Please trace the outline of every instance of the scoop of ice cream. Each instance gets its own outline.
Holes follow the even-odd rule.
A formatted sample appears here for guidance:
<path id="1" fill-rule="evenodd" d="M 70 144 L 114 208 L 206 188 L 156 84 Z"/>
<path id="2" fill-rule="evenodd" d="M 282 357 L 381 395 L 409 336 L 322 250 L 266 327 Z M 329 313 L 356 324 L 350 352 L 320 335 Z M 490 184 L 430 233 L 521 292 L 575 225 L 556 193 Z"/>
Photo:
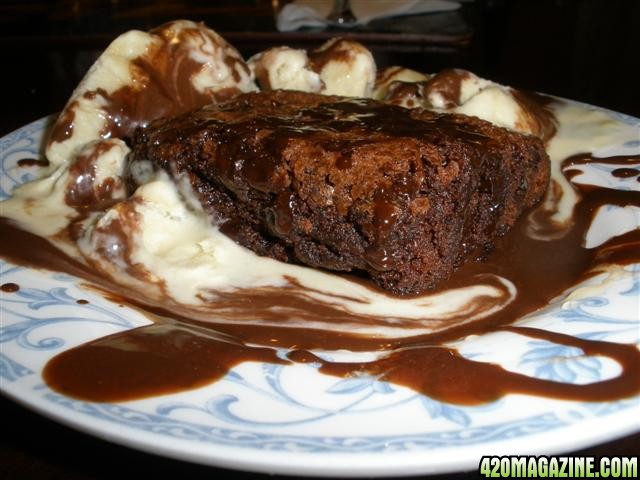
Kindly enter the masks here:
<path id="1" fill-rule="evenodd" d="M 428 75 L 406 68 L 399 66 L 391 66 L 379 72 L 378 71 L 372 96 L 377 100 L 383 99 L 387 96 L 389 88 L 394 82 L 402 82 L 409 83 L 422 82 L 429 79 Z"/>
<path id="2" fill-rule="evenodd" d="M 372 93 L 376 75 L 376 65 L 371 52 L 360 43 L 340 38 L 335 38 L 330 40 L 317 49 L 308 53 L 311 69 L 318 73 L 324 85 L 320 92 L 329 95 L 338 95 L 356 97 L 370 97 Z"/>
<path id="3" fill-rule="evenodd" d="M 452 108 L 452 111 L 482 118 L 500 126 L 524 133 L 544 137 L 544 129 L 541 127 L 540 122 L 535 120 L 535 112 L 527 111 L 527 108 L 521 104 L 510 89 L 500 86 L 495 85 L 483 89 L 460 105 Z"/>
<path id="4" fill-rule="evenodd" d="M 73 93 L 68 103 L 52 128 L 47 143 L 46 154 L 51 164 L 58 165 L 68 161 L 75 149 L 88 142 L 101 138 L 127 138 L 137 126 L 143 126 L 153 119 L 176 115 L 212 102 L 224 100 L 238 93 L 255 90 L 252 73 L 238 52 L 216 33 L 201 24 L 182 20 L 165 24 L 147 33 L 135 30 L 125 33 L 112 42 L 90 69 Z"/>
<path id="5" fill-rule="evenodd" d="M 409 108 L 420 107 L 440 112 L 457 113 L 478 117 L 505 128 L 546 139 L 550 138 L 555 130 L 553 115 L 540 104 L 523 92 L 483 79 L 468 71 L 460 69 L 446 69 L 422 81 L 411 81 L 394 79 L 389 83 L 383 100 Z"/>
<path id="6" fill-rule="evenodd" d="M 262 90 L 273 90 L 277 89 L 294 90 L 309 92 L 319 92 L 324 87 L 319 74 L 310 69 L 309 59 L 305 50 L 294 49 L 287 47 L 276 47 L 255 55 L 249 59 L 248 64 L 254 74 L 259 85 Z"/>

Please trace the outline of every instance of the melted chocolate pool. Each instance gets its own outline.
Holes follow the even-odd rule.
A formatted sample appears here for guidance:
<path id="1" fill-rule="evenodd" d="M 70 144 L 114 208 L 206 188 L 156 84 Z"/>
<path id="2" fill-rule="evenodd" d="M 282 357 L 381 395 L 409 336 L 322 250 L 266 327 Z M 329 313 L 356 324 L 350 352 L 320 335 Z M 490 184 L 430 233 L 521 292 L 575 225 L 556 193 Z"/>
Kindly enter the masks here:
<path id="1" fill-rule="evenodd" d="M 640 353 L 635 346 L 582 339 L 532 328 L 508 326 L 525 315 L 542 307 L 577 283 L 596 274 L 600 265 L 611 264 L 624 265 L 640 261 L 640 231 L 636 230 L 614 238 L 597 248 L 587 249 L 581 245 L 597 209 L 603 205 L 640 206 L 640 193 L 588 186 L 579 188 L 581 199 L 575 208 L 571 228 L 557 239 L 538 240 L 526 235 L 531 216 L 523 215 L 511 232 L 498 240 L 495 250 L 483 262 L 468 262 L 439 288 L 444 289 L 467 285 L 497 275 L 509 279 L 517 289 L 517 296 L 510 304 L 480 321 L 464 325 L 451 321 L 450 328 L 434 334 L 391 339 L 314 329 L 266 326 L 238 322 L 226 323 L 221 321 L 250 317 L 285 321 L 289 315 L 312 321 L 329 319 L 338 323 L 376 323 L 376 317 L 349 313 L 330 304 L 310 299 L 305 288 L 292 280 L 287 287 L 246 289 L 229 294 L 213 294 L 206 312 L 138 297 L 107 279 L 99 277 L 94 270 L 67 257 L 45 240 L 17 228 L 7 220 L 0 221 L 0 255 L 15 263 L 33 267 L 65 272 L 83 278 L 99 288 L 116 303 L 134 306 L 153 320 L 153 324 L 95 340 L 57 355 L 46 366 L 43 377 L 50 387 L 71 397 L 100 402 L 124 401 L 180 391 L 206 385 L 222 377 L 234 366 L 247 360 L 280 364 L 314 362 L 325 373 L 342 377 L 366 374 L 407 387 L 441 401 L 469 405 L 490 402 L 508 393 L 518 393 L 569 400 L 604 401 L 632 396 L 640 392 Z M 507 371 L 498 365 L 467 359 L 442 343 L 471 334 L 502 330 L 581 349 L 585 354 L 609 357 L 620 364 L 622 371 L 616 378 L 585 385 L 566 384 L 533 378 Z M 368 362 L 330 363 L 312 354 L 316 349 L 347 349 L 355 351 L 381 351 L 380 359 Z M 584 154 L 569 158 L 564 164 L 567 170 L 592 162 L 611 163 L 621 159 L 596 159 Z M 275 347 L 288 349 L 287 359 L 277 357 Z M 546 230 L 555 228 L 550 222 Z"/>

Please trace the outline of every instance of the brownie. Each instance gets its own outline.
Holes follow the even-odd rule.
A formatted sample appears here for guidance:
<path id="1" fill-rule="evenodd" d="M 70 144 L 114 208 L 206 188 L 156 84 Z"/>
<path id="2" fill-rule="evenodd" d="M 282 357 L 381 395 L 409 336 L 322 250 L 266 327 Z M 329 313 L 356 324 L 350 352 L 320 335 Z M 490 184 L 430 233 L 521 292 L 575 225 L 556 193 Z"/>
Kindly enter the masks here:
<path id="1" fill-rule="evenodd" d="M 155 122 L 136 133 L 128 162 L 150 161 L 177 180 L 186 177 L 213 223 L 237 242 L 259 254 L 281 260 L 335 271 L 367 273 L 378 286 L 397 294 L 415 294 L 431 288 L 449 276 L 473 251 L 490 246 L 493 238 L 506 233 L 523 210 L 540 201 L 549 181 L 549 161 L 541 140 L 510 131 L 473 117 L 410 109 L 366 99 L 345 98 L 290 91 L 271 91 L 243 94 L 223 104 L 212 105 L 185 115 Z"/>

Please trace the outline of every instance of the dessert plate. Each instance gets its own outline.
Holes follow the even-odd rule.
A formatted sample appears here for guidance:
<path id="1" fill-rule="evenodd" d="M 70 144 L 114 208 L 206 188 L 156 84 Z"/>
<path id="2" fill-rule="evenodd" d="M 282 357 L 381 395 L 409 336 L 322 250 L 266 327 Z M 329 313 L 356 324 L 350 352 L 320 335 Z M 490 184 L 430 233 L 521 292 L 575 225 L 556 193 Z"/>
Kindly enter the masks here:
<path id="1" fill-rule="evenodd" d="M 79 280 L 64 274 L 32 270 L 0 261 L 2 291 L 0 337 L 0 384 L 3 394 L 61 423 L 114 442 L 168 457 L 223 467 L 268 473 L 327 476 L 372 476 L 422 474 L 476 469 L 481 455 L 556 453 L 577 449 L 625 435 L 640 428 L 640 397 L 601 403 L 584 403 L 511 395 L 489 404 L 471 407 L 441 403 L 407 389 L 365 377 L 341 379 L 320 374 L 312 365 L 285 366 L 255 363 L 240 364 L 217 383 L 191 391 L 122 403 L 88 403 L 63 396 L 48 388 L 42 378 L 43 367 L 55 354 L 95 338 L 149 323 L 140 313 L 110 302 L 82 286 Z M 519 324 L 567 333 L 589 339 L 638 344 L 640 331 L 640 265 L 631 265 L 618 280 L 603 282 L 598 276 L 590 282 L 595 287 L 573 300 L 560 298 L 543 311 L 521 320 Z M 588 383 L 616 376 L 620 367 L 607 358 L 585 356 L 581 350 L 504 332 L 470 337 L 455 344 L 464 356 L 495 362 L 526 375 L 570 383 Z M 20 159 L 37 158 L 46 118 L 28 125 L 0 139 L 0 198 L 9 197 L 12 188 L 35 177 L 38 167 Z M 620 222 L 636 222 L 631 228 L 640 226 L 637 214 L 618 217 L 613 211 L 610 220 L 597 224 L 603 237 L 620 234 Z M 640 134 L 605 149 L 638 155 Z M 640 189 L 638 180 L 601 176 L 610 188 Z M 640 120 L 607 111 L 616 120 L 640 130 Z"/>

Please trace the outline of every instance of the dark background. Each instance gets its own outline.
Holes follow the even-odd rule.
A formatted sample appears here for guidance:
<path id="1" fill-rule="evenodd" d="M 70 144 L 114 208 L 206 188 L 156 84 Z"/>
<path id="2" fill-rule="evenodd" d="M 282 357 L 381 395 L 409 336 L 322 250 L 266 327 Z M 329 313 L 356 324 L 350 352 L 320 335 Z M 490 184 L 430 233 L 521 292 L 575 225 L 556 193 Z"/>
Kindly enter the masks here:
<path id="1" fill-rule="evenodd" d="M 431 73 L 445 67 L 467 68 L 480 75 L 505 84 L 587 102 L 640 117 L 638 34 L 640 30 L 640 2 L 635 0 L 522 0 L 518 1 L 480 0 L 465 3 L 459 12 L 378 21 L 365 30 L 357 32 L 310 32 L 279 34 L 275 31 L 274 7 L 282 7 L 282 1 L 260 0 L 211 1 L 203 0 L 62 0 L 56 1 L 6 0 L 0 3 L 0 49 L 2 57 L 0 135 L 42 116 L 60 110 L 73 89 L 100 52 L 115 36 L 131 28 L 148 29 L 175 18 L 199 20 L 221 33 L 246 56 L 273 45 L 316 46 L 335 34 L 354 35 L 372 50 L 380 67 L 398 64 Z"/>
<path id="2" fill-rule="evenodd" d="M 102 50 L 116 35 L 132 28 L 147 30 L 170 19 L 185 18 L 204 22 L 234 44 L 246 57 L 270 46 L 285 44 L 300 47 L 315 47 L 336 34 L 351 35 L 371 48 L 379 66 L 402 65 L 430 73 L 446 67 L 462 67 L 501 83 L 591 103 L 640 117 L 640 56 L 637 51 L 640 28 L 640 1 L 630 0 L 542 0 L 518 1 L 480 0 L 465 3 L 459 12 L 382 20 L 355 31 L 309 31 L 280 34 L 275 31 L 274 10 L 282 6 L 283 1 L 259 0 L 248 1 L 164 0 L 131 1 L 123 0 L 61 0 L 57 1 L 11 0 L 0 3 L 0 49 L 2 57 L 0 135 L 62 108 L 77 83 Z M 0 397 L 0 478 L 80 479 L 134 477 L 212 478 L 229 475 L 227 471 L 183 463 L 126 449 L 63 427 Z M 638 455 L 639 434 L 580 452 L 585 455 Z M 235 474 L 235 478 L 256 480 L 269 477 L 251 474 Z M 465 478 L 475 476 L 474 472 L 441 478 Z"/>

